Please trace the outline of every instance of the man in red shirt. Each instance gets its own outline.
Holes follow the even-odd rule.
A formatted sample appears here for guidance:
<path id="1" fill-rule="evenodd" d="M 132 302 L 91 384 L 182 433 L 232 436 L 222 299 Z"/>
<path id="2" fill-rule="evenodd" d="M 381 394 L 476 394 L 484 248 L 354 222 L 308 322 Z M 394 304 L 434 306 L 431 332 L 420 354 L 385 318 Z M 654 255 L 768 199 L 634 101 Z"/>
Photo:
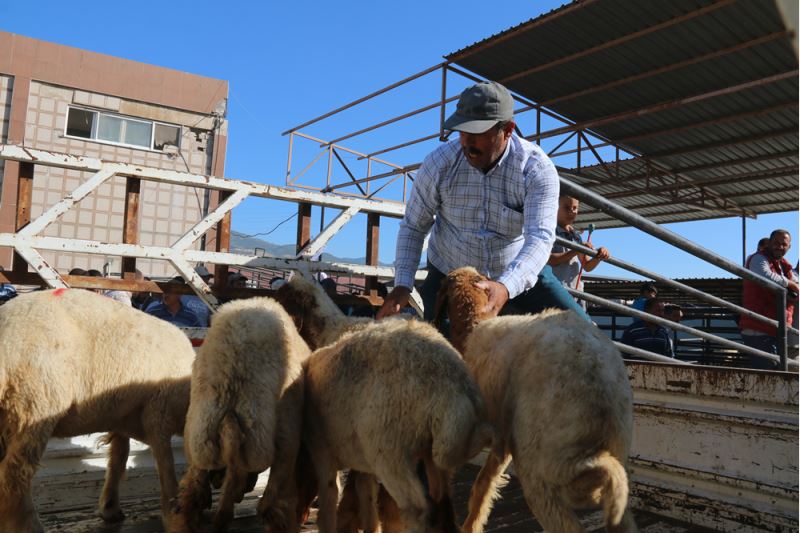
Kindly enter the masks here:
<path id="1" fill-rule="evenodd" d="M 787 326 L 791 326 L 794 306 L 796 304 L 798 289 L 798 280 L 789 263 L 784 257 L 791 246 L 791 236 L 787 230 L 778 229 L 771 232 L 769 244 L 762 252 L 757 252 L 747 259 L 746 268 L 787 288 L 790 293 L 787 297 L 786 320 Z M 739 324 L 744 344 L 777 355 L 777 328 L 746 316 L 742 316 Z M 743 280 L 743 306 L 765 317 L 777 319 L 776 294 L 770 289 L 749 280 Z M 776 364 L 764 358 L 750 355 L 751 368 L 776 369 Z"/>

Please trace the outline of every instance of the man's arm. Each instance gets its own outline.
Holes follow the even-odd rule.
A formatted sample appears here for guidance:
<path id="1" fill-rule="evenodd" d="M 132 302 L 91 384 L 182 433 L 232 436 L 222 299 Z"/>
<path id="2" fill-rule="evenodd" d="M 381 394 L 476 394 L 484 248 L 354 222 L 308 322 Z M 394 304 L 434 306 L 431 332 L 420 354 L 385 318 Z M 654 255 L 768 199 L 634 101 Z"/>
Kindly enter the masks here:
<path id="1" fill-rule="evenodd" d="M 775 282 L 784 287 L 788 287 L 790 282 L 788 279 L 772 271 L 770 267 L 769 262 L 765 256 L 759 253 L 753 255 L 750 260 L 749 269 L 754 272 Z"/>
<path id="2" fill-rule="evenodd" d="M 509 298 L 513 298 L 534 286 L 538 275 L 549 259 L 555 236 L 559 189 L 559 179 L 556 169 L 548 158 L 537 163 L 532 170 L 532 177 L 526 185 L 527 191 L 524 206 L 524 243 L 520 251 L 497 280 L 507 288 Z"/>
<path id="3" fill-rule="evenodd" d="M 395 260 L 395 285 L 375 317 L 380 318 L 398 313 L 408 303 L 415 276 L 420 260 L 424 239 L 433 224 L 435 214 L 439 204 L 438 186 L 438 166 L 433 162 L 431 153 L 425 160 L 417 173 L 403 220 L 401 222 L 397 238 Z"/>

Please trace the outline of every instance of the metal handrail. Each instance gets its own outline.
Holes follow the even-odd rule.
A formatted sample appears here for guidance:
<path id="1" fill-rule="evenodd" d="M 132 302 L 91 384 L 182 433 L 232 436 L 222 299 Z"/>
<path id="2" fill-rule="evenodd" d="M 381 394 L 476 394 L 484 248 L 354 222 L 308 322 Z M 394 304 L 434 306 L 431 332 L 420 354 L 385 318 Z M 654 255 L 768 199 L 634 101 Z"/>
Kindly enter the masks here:
<path id="1" fill-rule="evenodd" d="M 745 308 L 677 281 L 619 259 L 609 256 L 604 262 L 643 276 L 680 290 L 695 297 L 700 300 L 728 309 L 742 315 L 750 317 L 775 327 L 779 326 L 777 321 Z M 597 255 L 598 251 L 581 244 L 556 236 L 556 242 L 560 245 L 567 247 L 593 257 Z M 786 328 L 790 331 L 800 334 L 800 330 L 793 328 Z"/>
<path id="2" fill-rule="evenodd" d="M 567 172 L 560 172 L 561 193 L 566 193 L 600 210 L 688 253 L 742 278 L 756 283 L 769 289 L 776 293 L 776 297 L 778 352 L 780 366 L 784 371 L 788 370 L 787 355 L 787 338 L 785 310 L 786 304 L 786 291 L 784 287 L 737 264 L 680 236 L 675 233 L 660 226 L 638 214 L 568 180 L 564 176 L 576 178 Z"/>
<path id="3" fill-rule="evenodd" d="M 607 308 L 617 312 L 674 329 L 674 330 L 692 334 L 702 338 L 742 352 L 750 354 L 776 362 L 780 362 L 780 358 L 776 355 L 741 344 L 735 342 L 712 334 L 635 309 L 582 291 L 566 287 L 567 291 L 574 296 Z M 797 368 L 797 362 L 793 362 L 793 366 Z"/>

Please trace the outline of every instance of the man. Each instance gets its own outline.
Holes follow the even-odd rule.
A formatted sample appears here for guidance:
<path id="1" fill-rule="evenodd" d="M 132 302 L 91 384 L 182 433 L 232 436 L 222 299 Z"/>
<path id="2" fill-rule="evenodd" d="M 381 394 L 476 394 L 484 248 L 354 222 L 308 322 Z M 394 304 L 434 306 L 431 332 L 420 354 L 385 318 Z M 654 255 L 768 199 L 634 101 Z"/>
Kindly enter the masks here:
<path id="1" fill-rule="evenodd" d="M 648 320 L 634 320 L 625 330 L 621 339 L 622 343 L 658 354 L 674 358 L 675 356 L 671 336 L 666 328 Z M 644 304 L 644 311 L 658 317 L 663 317 L 664 313 L 664 304 L 656 298 L 648 298 Z"/>
<path id="2" fill-rule="evenodd" d="M 756 254 L 763 254 L 766 249 L 769 245 L 770 240 L 769 237 L 765 237 L 758 240 L 756 252 L 753 254 L 748 255 L 744 262 L 745 268 L 752 256 Z"/>
<path id="3" fill-rule="evenodd" d="M 769 244 L 761 253 L 758 252 L 749 257 L 745 266 L 749 270 L 769 279 L 788 289 L 786 315 L 787 326 L 791 326 L 798 292 L 798 279 L 788 262 L 784 257 L 791 246 L 791 237 L 788 231 L 783 229 L 776 229 L 771 233 Z M 777 328 L 765 323 L 746 316 L 741 316 L 739 324 L 744 344 L 777 355 Z M 769 318 L 777 319 L 776 296 L 772 290 L 748 280 L 743 280 L 743 307 Z M 764 358 L 750 355 L 750 363 L 752 368 L 771 369 L 777 368 L 777 364 Z"/>
<path id="4" fill-rule="evenodd" d="M 664 310 L 663 314 L 664 318 L 673 322 L 678 323 L 682 321 L 684 314 L 682 309 L 678 304 L 664 304 Z M 672 329 L 671 327 L 665 327 L 672 340 L 673 346 L 673 351 L 677 351 L 678 343 L 677 331 Z"/>
<path id="5" fill-rule="evenodd" d="M 190 295 L 181 295 L 181 303 L 188 309 L 196 315 L 199 321 L 201 327 L 208 327 L 210 322 L 211 312 L 209 308 L 201 298 L 195 294 Z M 203 264 L 195 266 L 195 271 L 202 280 L 208 285 L 213 276 Z"/>
<path id="6" fill-rule="evenodd" d="M 658 292 L 656 287 L 652 282 L 648 282 L 643 284 L 640 288 L 640 293 L 639 297 L 635 299 L 631 305 L 632 308 L 637 310 L 644 311 L 644 306 L 645 302 L 649 299 L 657 298 Z"/>
<path id="7" fill-rule="evenodd" d="M 1 305 L 14 298 L 18 295 L 17 291 L 13 285 L 2 282 L 0 282 L 0 305 Z M 4 272 L 4 267 L 0 264 L 0 272 Z"/>
<path id="8" fill-rule="evenodd" d="M 379 311 L 377 319 L 397 313 L 407 305 L 426 234 L 432 228 L 428 251 L 428 275 L 420 291 L 424 303 L 426 320 L 432 319 L 436 294 L 443 278 L 451 269 L 471 265 L 490 279 L 477 285 L 489 295 L 485 313 L 495 317 L 509 302 L 520 312 L 537 312 L 547 307 L 571 308 L 588 320 L 588 316 L 563 287 L 546 264 L 553 244 L 559 188 L 559 178 L 554 165 L 540 148 L 516 135 L 511 94 L 501 85 L 494 82 L 481 82 L 462 92 L 455 112 L 444 124 L 445 129 L 459 132 L 459 140 L 444 143 L 425 158 L 416 176 L 414 185 L 398 235 L 395 262 L 396 275 L 394 288 Z"/>
<path id="9" fill-rule="evenodd" d="M 169 292 L 164 292 L 161 302 L 149 306 L 146 311 L 149 314 L 167 321 L 179 327 L 201 327 L 200 322 L 196 315 L 181 303 L 181 294 Z M 178 276 L 170 280 L 169 284 L 184 284 L 184 279 Z"/>

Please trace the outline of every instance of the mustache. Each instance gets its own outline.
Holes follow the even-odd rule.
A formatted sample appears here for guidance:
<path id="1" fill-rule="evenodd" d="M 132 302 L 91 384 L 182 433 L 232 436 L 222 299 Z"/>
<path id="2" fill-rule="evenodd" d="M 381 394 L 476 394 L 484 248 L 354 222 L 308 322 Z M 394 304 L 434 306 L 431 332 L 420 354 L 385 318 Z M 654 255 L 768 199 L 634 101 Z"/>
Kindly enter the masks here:
<path id="1" fill-rule="evenodd" d="M 473 147 L 464 147 L 463 150 L 466 155 L 475 156 L 479 156 L 483 154 L 483 152 Z"/>

